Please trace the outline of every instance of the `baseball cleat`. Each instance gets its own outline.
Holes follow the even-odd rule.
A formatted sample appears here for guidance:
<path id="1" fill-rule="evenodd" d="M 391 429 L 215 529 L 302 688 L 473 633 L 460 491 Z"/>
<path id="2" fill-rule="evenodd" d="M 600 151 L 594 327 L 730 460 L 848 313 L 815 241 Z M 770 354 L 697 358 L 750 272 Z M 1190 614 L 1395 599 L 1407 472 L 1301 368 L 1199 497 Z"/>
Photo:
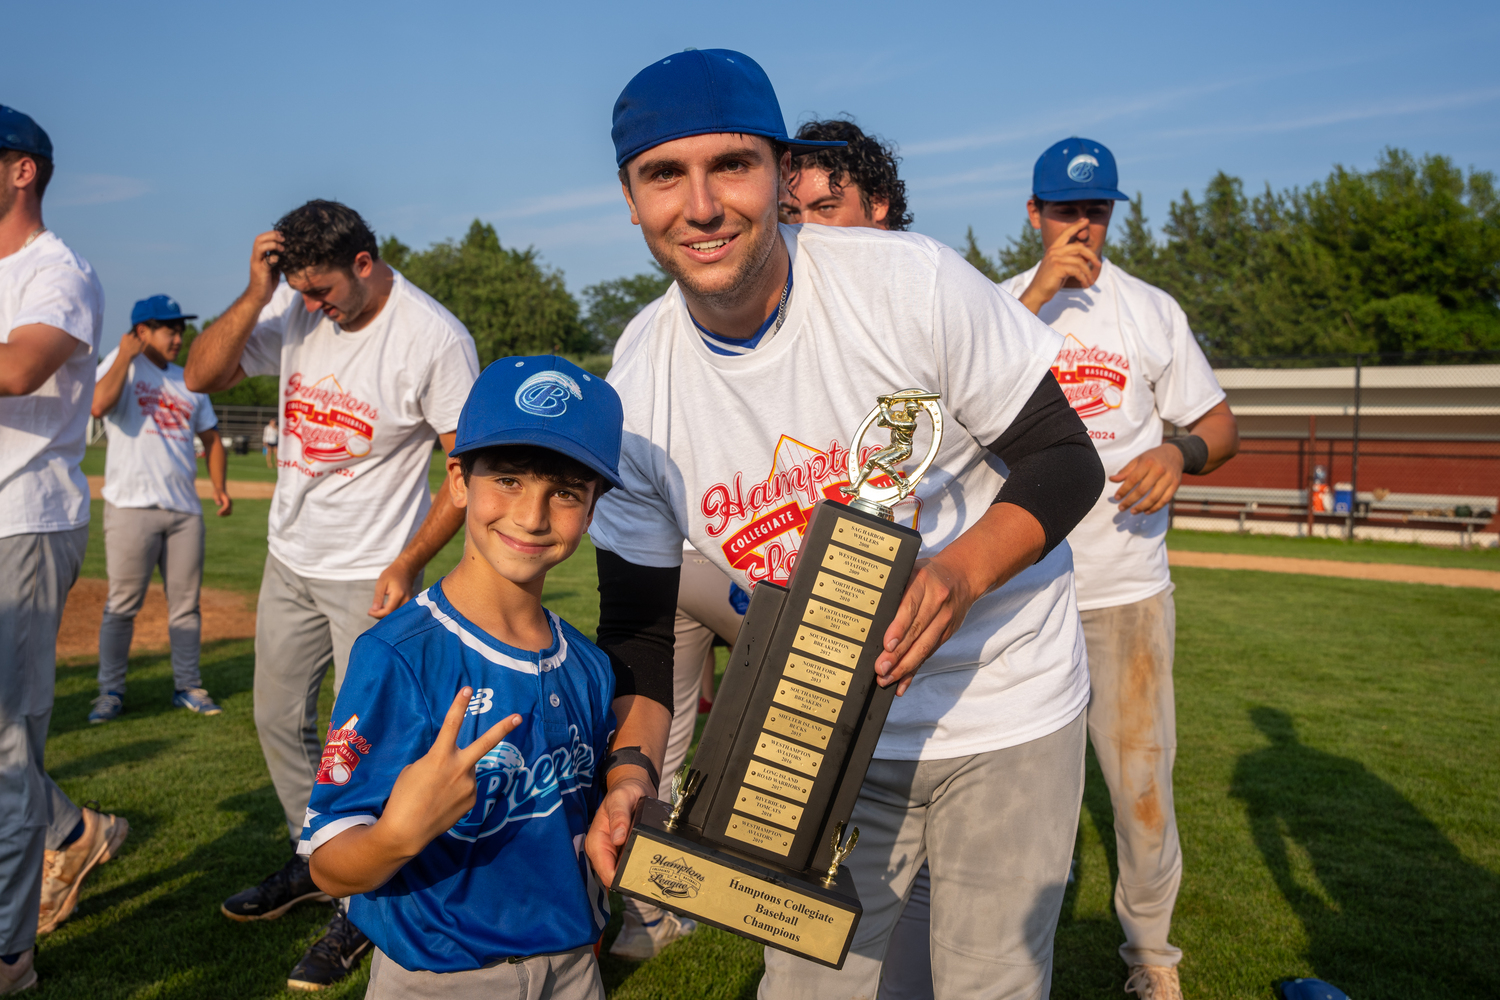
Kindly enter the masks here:
<path id="1" fill-rule="evenodd" d="M 230 919 L 241 922 L 276 919 L 303 901 L 330 902 L 331 897 L 318 888 L 311 878 L 307 860 L 295 855 L 284 866 L 257 886 L 233 895 L 221 905 L 221 912 Z"/>

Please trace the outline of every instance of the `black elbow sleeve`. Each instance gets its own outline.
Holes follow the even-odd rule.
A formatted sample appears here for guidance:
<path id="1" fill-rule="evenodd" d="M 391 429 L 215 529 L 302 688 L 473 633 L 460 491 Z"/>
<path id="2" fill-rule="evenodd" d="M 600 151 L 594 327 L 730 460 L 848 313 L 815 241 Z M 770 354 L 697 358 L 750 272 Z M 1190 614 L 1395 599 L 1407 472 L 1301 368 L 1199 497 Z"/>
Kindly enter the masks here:
<path id="1" fill-rule="evenodd" d="M 638 695 L 663 704 L 670 712 L 674 709 L 673 682 L 674 625 L 681 567 L 660 568 L 636 565 L 607 550 L 597 549 L 600 608 L 597 644 L 608 656 L 615 676 L 615 697 Z"/>
<path id="2" fill-rule="evenodd" d="M 1094 506 L 1107 483 L 1103 467 L 1085 426 L 1067 400 L 1052 374 L 1047 373 L 1006 433 L 988 448 L 1005 462 L 1010 474 L 994 501 L 1012 503 L 1026 510 L 1042 525 L 1046 540 L 1041 557 L 1045 557 L 1062 541 Z"/>
<path id="3" fill-rule="evenodd" d="M 1010 469 L 1010 475 L 994 501 L 1013 503 L 1031 513 L 1043 527 L 1046 541 L 1040 557 L 1044 557 L 1060 544 L 1096 503 L 1105 486 L 1104 468 L 1090 439 L 1085 432 L 1078 439 L 1065 440 L 1020 459 Z"/>

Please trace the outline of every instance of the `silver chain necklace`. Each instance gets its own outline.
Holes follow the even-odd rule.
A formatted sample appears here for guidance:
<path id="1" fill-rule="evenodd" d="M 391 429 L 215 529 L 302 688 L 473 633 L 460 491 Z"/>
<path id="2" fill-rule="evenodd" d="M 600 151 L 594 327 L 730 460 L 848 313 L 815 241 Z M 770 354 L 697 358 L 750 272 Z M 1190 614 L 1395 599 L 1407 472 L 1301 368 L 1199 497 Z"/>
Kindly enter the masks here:
<path id="1" fill-rule="evenodd" d="M 39 236 L 46 232 L 46 226 L 39 226 L 24 241 L 21 248 L 23 250 L 30 246 Z"/>

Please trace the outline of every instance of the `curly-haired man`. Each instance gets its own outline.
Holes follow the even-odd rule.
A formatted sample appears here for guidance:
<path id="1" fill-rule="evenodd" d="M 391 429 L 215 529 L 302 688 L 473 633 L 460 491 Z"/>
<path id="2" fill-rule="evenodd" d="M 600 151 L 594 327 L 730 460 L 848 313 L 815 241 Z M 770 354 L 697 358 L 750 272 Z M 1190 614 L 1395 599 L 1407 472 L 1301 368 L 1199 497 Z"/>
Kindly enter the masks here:
<path id="1" fill-rule="evenodd" d="M 293 846 L 299 840 L 322 749 L 316 728 L 318 694 L 331 658 L 338 688 L 356 636 L 414 596 L 423 567 L 462 525 L 463 514 L 442 490 L 433 503 L 426 479 L 435 438 L 451 451 L 459 413 L 479 370 L 473 338 L 451 313 L 380 259 L 375 236 L 356 211 L 333 201 L 312 201 L 291 212 L 253 242 L 248 289 L 193 343 L 184 378 L 193 392 L 221 391 L 253 375 L 278 375 L 281 435 L 276 494 L 269 521 L 269 549 L 258 602 L 254 696 L 255 723 Z M 274 919 L 301 901 L 329 899 L 311 880 L 306 860 L 293 854 L 284 866 L 257 886 L 227 899 L 221 910 L 236 921 Z M 324 934 L 292 971 L 289 987 L 318 990 L 346 976 L 370 944 L 340 908 Z"/>
<path id="2" fill-rule="evenodd" d="M 914 220 L 907 208 L 905 184 L 898 176 L 899 159 L 892 144 L 865 133 L 850 119 L 831 119 L 803 123 L 796 136 L 803 141 L 845 142 L 845 147 L 821 148 L 794 157 L 792 171 L 780 199 L 781 222 L 788 224 L 807 223 L 846 227 L 871 227 L 904 232 Z"/>

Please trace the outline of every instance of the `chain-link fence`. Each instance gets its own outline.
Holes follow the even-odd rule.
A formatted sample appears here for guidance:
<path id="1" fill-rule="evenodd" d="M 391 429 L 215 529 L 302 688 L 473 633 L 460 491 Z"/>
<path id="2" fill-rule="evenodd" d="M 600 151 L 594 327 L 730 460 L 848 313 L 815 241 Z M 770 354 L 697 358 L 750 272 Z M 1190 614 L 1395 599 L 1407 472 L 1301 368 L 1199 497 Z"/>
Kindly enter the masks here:
<path id="1" fill-rule="evenodd" d="M 1172 507 L 1175 527 L 1389 540 L 1465 547 L 1500 543 L 1500 351 L 1213 359 L 1214 368 L 1239 423 L 1242 445 L 1238 457 L 1207 476 L 1187 477 Z"/>

